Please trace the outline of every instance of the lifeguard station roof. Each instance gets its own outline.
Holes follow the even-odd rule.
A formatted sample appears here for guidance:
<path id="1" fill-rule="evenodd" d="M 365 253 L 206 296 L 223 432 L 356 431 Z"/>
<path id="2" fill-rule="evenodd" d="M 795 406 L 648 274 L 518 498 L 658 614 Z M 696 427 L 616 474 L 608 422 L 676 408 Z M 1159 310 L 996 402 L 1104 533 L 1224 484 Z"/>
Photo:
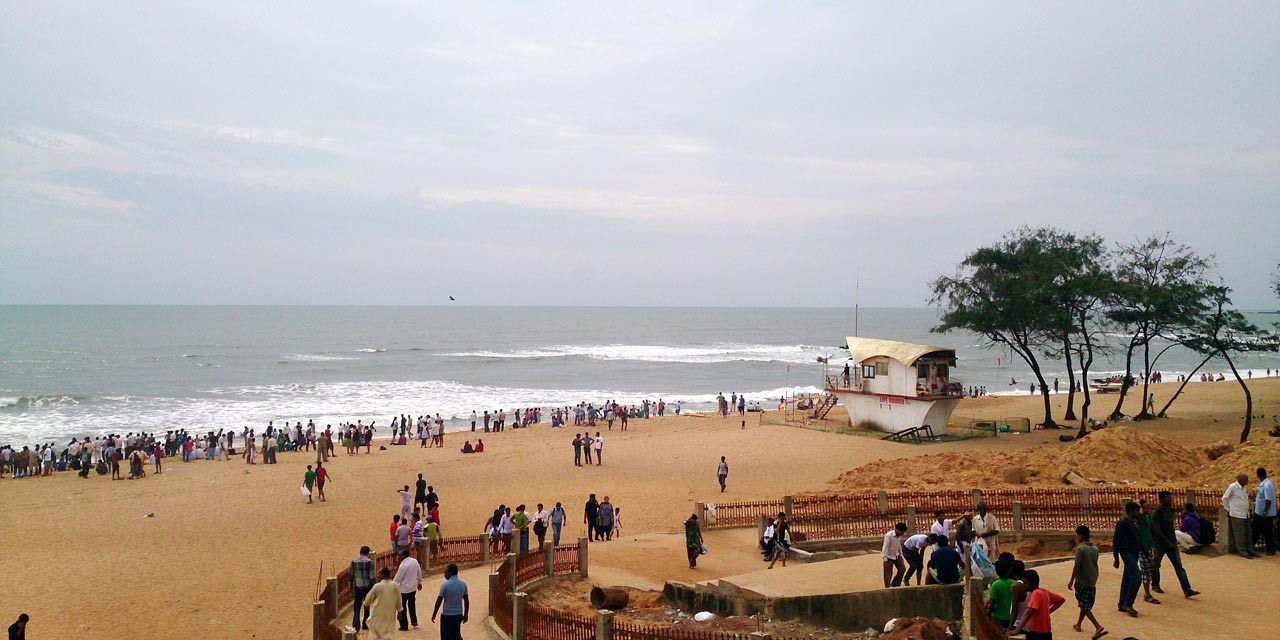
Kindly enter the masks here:
<path id="1" fill-rule="evenodd" d="M 848 337 L 847 341 L 848 351 L 852 360 L 860 364 L 871 358 L 884 356 L 891 358 L 907 366 L 914 365 L 916 361 L 925 356 L 934 355 L 949 359 L 954 366 L 956 357 L 954 349 L 942 347 L 868 338 Z"/>

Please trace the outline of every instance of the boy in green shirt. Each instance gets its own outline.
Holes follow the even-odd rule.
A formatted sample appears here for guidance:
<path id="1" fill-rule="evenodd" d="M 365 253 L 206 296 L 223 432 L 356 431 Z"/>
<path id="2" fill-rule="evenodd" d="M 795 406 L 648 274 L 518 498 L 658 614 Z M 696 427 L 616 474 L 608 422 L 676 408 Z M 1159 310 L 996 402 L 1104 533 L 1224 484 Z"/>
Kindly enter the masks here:
<path id="1" fill-rule="evenodd" d="M 1096 628 L 1091 640 L 1097 640 L 1108 633 L 1101 625 L 1092 612 L 1096 591 L 1096 584 L 1098 577 L 1098 548 L 1090 542 L 1090 529 L 1082 525 L 1076 528 L 1076 545 L 1073 570 L 1067 586 L 1068 591 L 1074 590 L 1080 613 L 1078 619 L 1073 628 L 1077 632 L 1082 632 L 1082 622 L 1087 618 Z"/>
<path id="2" fill-rule="evenodd" d="M 517 508 L 515 515 L 512 518 L 512 525 L 518 531 L 519 541 L 519 552 L 521 555 L 529 553 L 529 532 L 528 528 L 530 519 L 525 510 L 525 505 L 521 504 Z"/>
<path id="3" fill-rule="evenodd" d="M 312 503 L 313 501 L 312 497 L 313 489 L 316 479 L 316 473 L 310 464 L 304 474 L 304 486 L 306 490 L 305 492 L 308 499 L 308 503 Z"/>
<path id="4" fill-rule="evenodd" d="M 1011 613 L 1012 597 L 1011 588 L 1015 581 L 1010 577 L 1011 563 L 1000 562 L 995 564 L 998 578 L 989 586 L 987 609 L 992 618 L 996 620 L 1002 628 L 1008 628 L 1011 620 Z"/>

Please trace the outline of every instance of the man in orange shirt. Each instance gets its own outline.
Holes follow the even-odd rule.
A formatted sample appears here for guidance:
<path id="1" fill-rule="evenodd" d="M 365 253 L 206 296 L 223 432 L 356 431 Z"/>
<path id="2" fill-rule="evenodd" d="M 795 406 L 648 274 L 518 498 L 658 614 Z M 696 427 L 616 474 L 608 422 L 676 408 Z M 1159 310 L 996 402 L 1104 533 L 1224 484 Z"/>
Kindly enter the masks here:
<path id="1" fill-rule="evenodd" d="M 1012 636 L 1025 631 L 1026 640 L 1052 640 L 1051 619 L 1051 614 L 1059 608 L 1065 601 L 1063 597 L 1040 587 L 1039 573 L 1034 570 L 1028 570 L 1023 575 L 1023 580 L 1029 589 L 1028 602 L 1026 609 L 1007 633 Z"/>

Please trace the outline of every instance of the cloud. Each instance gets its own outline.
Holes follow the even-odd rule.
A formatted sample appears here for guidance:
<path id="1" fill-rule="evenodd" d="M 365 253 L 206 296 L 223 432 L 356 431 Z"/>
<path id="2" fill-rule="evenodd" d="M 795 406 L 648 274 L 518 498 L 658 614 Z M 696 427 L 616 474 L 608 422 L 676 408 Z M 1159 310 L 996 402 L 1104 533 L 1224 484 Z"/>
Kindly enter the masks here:
<path id="1" fill-rule="evenodd" d="M 0 191 L 13 198 L 34 201 L 49 207 L 82 210 L 93 210 L 116 213 L 126 213 L 132 211 L 137 206 L 136 202 L 109 197 L 97 189 L 63 184 L 9 180 L 0 180 Z"/>

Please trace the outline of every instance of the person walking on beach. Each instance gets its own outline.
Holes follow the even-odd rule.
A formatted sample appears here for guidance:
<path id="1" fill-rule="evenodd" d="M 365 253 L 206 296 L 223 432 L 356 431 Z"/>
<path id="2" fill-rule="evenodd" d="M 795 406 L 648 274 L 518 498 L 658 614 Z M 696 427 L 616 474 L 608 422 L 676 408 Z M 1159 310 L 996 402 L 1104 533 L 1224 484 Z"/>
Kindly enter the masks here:
<path id="1" fill-rule="evenodd" d="M 408 631 L 410 622 L 414 628 L 419 627 L 416 612 L 416 593 L 422 589 L 422 577 L 421 566 L 410 554 L 409 550 L 405 549 L 400 554 L 401 560 L 394 579 L 399 591 L 402 603 L 399 618 L 399 630 Z"/>
<path id="2" fill-rule="evenodd" d="M 894 528 L 885 534 L 881 552 L 881 556 L 883 568 L 883 582 L 885 588 L 896 587 L 900 586 L 905 572 L 905 564 L 902 558 L 901 549 L 902 539 L 908 529 L 906 523 L 898 522 Z"/>
<path id="3" fill-rule="evenodd" d="M 598 538 L 608 541 L 612 539 L 612 535 L 614 520 L 614 508 L 606 494 L 599 506 L 598 531 Z"/>
<path id="4" fill-rule="evenodd" d="M 1161 579 L 1160 569 L 1163 558 L 1167 557 L 1174 569 L 1185 597 L 1190 598 L 1200 593 L 1191 588 L 1188 577 L 1181 560 L 1175 532 L 1175 515 L 1173 511 L 1172 494 L 1168 491 L 1161 491 L 1158 495 L 1159 504 L 1152 517 L 1153 553 L 1151 589 L 1158 593 L 1164 593 L 1160 585 Z"/>
<path id="5" fill-rule="evenodd" d="M 380 581 L 372 587 L 366 600 L 368 613 L 363 625 L 369 632 L 368 636 L 369 640 L 389 640 L 394 637 L 403 603 L 398 584 L 393 580 L 390 568 L 384 567 L 379 572 Z"/>
<path id="6" fill-rule="evenodd" d="M 1143 552 L 1141 537 L 1137 522 L 1141 508 L 1137 502 L 1126 502 L 1124 517 L 1117 521 L 1112 541 L 1113 557 L 1113 568 L 1120 568 L 1122 563 L 1124 568 L 1122 573 L 1118 604 L 1118 611 L 1134 617 L 1138 615 L 1133 606 L 1141 584 L 1141 578 L 1138 566 L 1139 557 Z"/>
<path id="7" fill-rule="evenodd" d="M 315 482 L 316 473 L 313 469 L 311 465 L 308 465 L 304 474 L 304 483 L 303 485 L 308 503 L 309 504 L 313 503 L 312 493 Z"/>
<path id="8" fill-rule="evenodd" d="M 470 604 L 467 586 L 458 576 L 458 568 L 456 564 L 449 564 L 446 568 L 444 574 L 445 579 L 439 590 L 437 599 L 433 608 L 431 619 L 432 623 L 436 622 L 437 614 L 440 614 L 440 634 L 441 640 L 462 640 L 460 626 L 468 621 Z"/>
<path id="9" fill-rule="evenodd" d="M 721 493 L 724 493 L 726 489 L 726 481 L 729 471 L 725 455 L 721 456 L 717 471 L 717 475 Z"/>
<path id="10" fill-rule="evenodd" d="M 326 482 L 332 478 L 327 469 L 322 464 L 318 463 L 316 470 L 316 489 L 321 502 L 326 502 L 325 489 Z"/>
<path id="11" fill-rule="evenodd" d="M 1247 485 L 1248 479 L 1245 474 L 1238 474 L 1236 482 L 1229 485 L 1223 495 L 1221 500 L 1223 507 L 1227 510 L 1229 522 L 1229 541 L 1239 555 L 1246 558 L 1256 558 L 1251 546 L 1252 538 L 1249 532 L 1249 511 Z"/>
<path id="12" fill-rule="evenodd" d="M 581 434 L 576 434 L 572 442 L 574 453 L 574 462 L 575 466 L 582 466 L 582 441 Z"/>
<path id="13" fill-rule="evenodd" d="M 1098 576 L 1098 549 L 1090 540 L 1091 532 L 1087 526 L 1082 525 L 1076 528 L 1076 547 L 1072 572 L 1067 584 L 1067 591 L 1074 591 L 1080 613 L 1073 629 L 1078 633 L 1082 632 L 1082 623 L 1087 618 L 1096 628 L 1090 640 L 1097 640 L 1108 633 L 1098 621 L 1092 611 L 1096 595 L 1096 584 Z"/>
<path id="14" fill-rule="evenodd" d="M 537 503 L 537 510 L 533 516 L 533 531 L 538 541 L 538 548 L 540 549 L 544 546 L 549 524 L 550 513 L 545 510 L 543 503 Z"/>
<path id="15" fill-rule="evenodd" d="M 684 524 L 686 541 L 686 551 L 690 569 L 695 569 L 698 557 L 702 553 L 703 543 L 702 535 L 698 522 L 698 516 L 692 513 L 690 517 Z"/>
<path id="16" fill-rule="evenodd" d="M 353 618 L 352 627 L 358 630 L 367 628 L 367 622 L 371 611 L 368 606 L 364 606 L 363 621 L 361 617 L 361 609 L 366 597 L 374 586 L 375 578 L 375 566 L 373 560 L 369 555 L 372 550 L 367 546 L 361 546 L 359 555 L 351 563 L 349 572 L 353 596 Z"/>
<path id="17" fill-rule="evenodd" d="M 603 438 L 600 432 L 596 432 L 593 445 L 595 450 L 596 464 L 598 466 L 602 465 L 602 456 Z"/>
<path id="18" fill-rule="evenodd" d="M 779 512 L 773 526 L 773 534 L 771 539 L 772 545 L 772 557 L 768 569 L 772 569 L 775 563 L 780 559 L 782 560 L 782 566 L 786 568 L 786 561 L 789 554 L 791 539 L 789 532 L 789 526 L 785 512 Z"/>
<path id="19" fill-rule="evenodd" d="M 584 525 L 586 526 L 590 541 L 596 541 L 598 532 L 598 524 L 597 520 L 599 513 L 599 505 L 593 492 L 584 506 Z"/>
<path id="20" fill-rule="evenodd" d="M 553 546 L 559 546 L 562 528 L 566 518 L 566 514 L 560 502 L 557 502 L 550 513 L 550 523 L 552 530 L 552 538 Z"/>

